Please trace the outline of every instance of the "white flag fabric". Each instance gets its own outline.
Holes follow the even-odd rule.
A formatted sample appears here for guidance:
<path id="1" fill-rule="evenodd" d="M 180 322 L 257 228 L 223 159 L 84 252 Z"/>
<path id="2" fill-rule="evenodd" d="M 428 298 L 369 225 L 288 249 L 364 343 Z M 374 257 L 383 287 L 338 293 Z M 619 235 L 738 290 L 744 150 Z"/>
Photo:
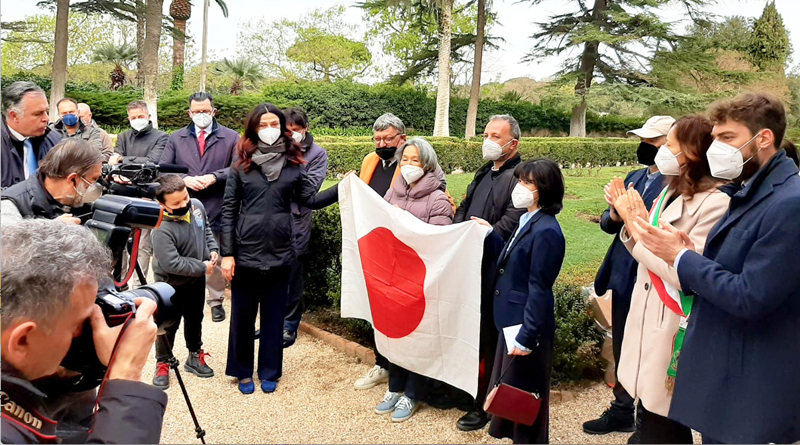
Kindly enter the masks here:
<path id="1" fill-rule="evenodd" d="M 489 229 L 472 221 L 448 226 L 435 226 L 422 222 L 410 213 L 388 203 L 355 175 L 351 174 L 339 183 L 339 198 L 342 226 L 342 262 L 341 317 L 365 319 L 374 326 L 377 350 L 393 363 L 416 373 L 446 382 L 475 396 L 477 392 L 479 360 L 481 265 L 485 237 Z"/>

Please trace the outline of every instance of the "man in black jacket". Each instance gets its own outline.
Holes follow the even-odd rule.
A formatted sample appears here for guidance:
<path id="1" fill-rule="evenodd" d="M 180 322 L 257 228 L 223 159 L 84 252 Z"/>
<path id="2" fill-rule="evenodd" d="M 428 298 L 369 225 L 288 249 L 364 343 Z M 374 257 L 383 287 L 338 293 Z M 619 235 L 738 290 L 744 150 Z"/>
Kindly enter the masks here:
<path id="1" fill-rule="evenodd" d="M 62 138 L 48 127 L 49 117 L 48 113 L 49 107 L 44 91 L 36 85 L 30 82 L 15 82 L 2 89 L 2 108 L 3 118 L 0 124 L 0 135 L 2 150 L 0 154 L 0 164 L 2 172 L 2 180 L 0 184 L 3 188 L 9 187 L 26 179 L 32 175 L 38 167 L 38 162 L 42 160 L 50 149 Z"/>
<path id="2" fill-rule="evenodd" d="M 67 223 L 80 224 L 81 220 L 77 216 L 87 215 L 91 211 L 90 204 L 102 195 L 101 186 L 96 183 L 102 172 L 103 154 L 78 138 L 64 140 L 55 146 L 41 162 L 36 173 L 25 181 L 3 190 L 0 200 L 0 220 L 3 225 L 15 223 L 24 218 L 33 218 L 56 219 Z"/>
<path id="3" fill-rule="evenodd" d="M 468 186 L 467 194 L 455 214 L 454 223 L 466 221 L 473 217 L 484 219 L 493 225 L 493 229 L 506 241 L 515 229 L 521 216 L 527 210 L 515 208 L 511 199 L 511 193 L 518 181 L 513 175 L 515 167 L 521 163 L 518 147 L 522 132 L 516 119 L 509 115 L 495 115 L 490 118 L 484 133 L 483 158 L 489 161 L 475 175 L 473 182 Z M 493 322 L 493 299 L 482 297 L 480 345 L 481 368 L 478 392 L 472 409 L 457 422 L 457 427 L 464 432 L 483 428 L 489 420 L 482 408 L 488 391 L 498 337 L 498 333 Z M 494 276 L 494 268 L 497 258 L 487 250 L 484 254 L 482 269 L 483 276 Z"/>
<path id="4" fill-rule="evenodd" d="M 154 128 L 150 119 L 150 115 L 147 104 L 143 101 L 133 101 L 127 105 L 128 120 L 132 128 L 119 135 L 115 147 L 116 156 L 111 156 L 109 163 L 135 164 L 158 163 L 169 139 L 169 135 Z M 153 251 L 150 230 L 141 230 L 138 263 L 144 275 L 147 276 Z M 138 276 L 134 273 L 133 280 L 134 284 L 139 284 Z"/>
<path id="5" fill-rule="evenodd" d="M 137 299 L 137 310 L 119 344 L 115 347 L 120 328 L 109 328 L 100 309 L 95 303 L 99 279 L 107 276 L 110 265 L 110 254 L 88 228 L 44 219 L 2 226 L 0 237 L 3 248 L 0 264 L 4 288 L 2 318 L 2 388 L 0 395 L 2 406 L 2 443 L 54 443 L 65 433 L 58 423 L 76 413 L 91 413 L 96 401 L 79 398 L 66 410 L 59 406 L 56 418 L 53 404 L 33 381 L 70 372 L 60 367 L 74 337 L 78 336 L 86 322 L 90 323 L 98 359 L 109 367 L 106 384 L 101 388 L 93 421 L 87 418 L 84 441 L 95 443 L 158 443 L 167 400 L 163 392 L 140 382 L 142 371 L 158 332 L 152 316 L 157 307 L 150 299 Z"/>

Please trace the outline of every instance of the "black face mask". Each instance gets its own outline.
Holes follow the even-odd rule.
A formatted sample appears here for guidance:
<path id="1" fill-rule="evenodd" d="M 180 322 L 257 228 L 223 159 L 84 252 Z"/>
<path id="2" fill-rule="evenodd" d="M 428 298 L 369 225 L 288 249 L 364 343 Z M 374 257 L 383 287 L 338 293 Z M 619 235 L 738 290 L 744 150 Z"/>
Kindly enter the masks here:
<path id="1" fill-rule="evenodd" d="M 378 147 L 375 151 L 380 158 L 385 161 L 391 160 L 395 155 L 398 147 Z"/>
<path id="2" fill-rule="evenodd" d="M 655 158 L 659 148 L 655 146 L 642 141 L 639 146 L 637 150 L 637 158 L 639 163 L 646 166 L 650 166 L 655 165 Z"/>
<path id="3" fill-rule="evenodd" d="M 189 211 L 191 207 L 191 203 L 190 203 L 185 206 L 180 208 L 174 209 L 168 213 L 171 215 L 174 216 L 181 217 L 187 214 Z"/>

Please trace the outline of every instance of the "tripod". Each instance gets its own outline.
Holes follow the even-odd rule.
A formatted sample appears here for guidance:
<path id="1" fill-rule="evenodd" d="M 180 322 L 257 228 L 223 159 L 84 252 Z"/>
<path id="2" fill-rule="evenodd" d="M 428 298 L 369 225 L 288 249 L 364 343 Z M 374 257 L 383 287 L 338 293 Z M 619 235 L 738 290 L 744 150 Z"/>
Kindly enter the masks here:
<path id="1" fill-rule="evenodd" d="M 198 420 L 192 405 L 186 388 L 178 368 L 179 362 L 172 352 L 172 345 L 169 344 L 169 340 L 165 334 L 158 336 L 157 340 L 161 342 L 168 355 L 168 363 L 171 369 L 174 370 L 180 387 L 195 426 L 196 437 L 201 440 L 202 445 L 206 443 L 204 439 L 206 432 L 201 427 Z"/>

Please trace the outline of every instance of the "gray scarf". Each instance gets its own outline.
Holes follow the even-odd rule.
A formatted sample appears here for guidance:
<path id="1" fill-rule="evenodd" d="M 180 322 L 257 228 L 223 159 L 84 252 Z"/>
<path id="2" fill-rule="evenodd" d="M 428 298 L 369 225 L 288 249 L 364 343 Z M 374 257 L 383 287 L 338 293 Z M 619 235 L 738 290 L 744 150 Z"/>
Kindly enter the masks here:
<path id="1" fill-rule="evenodd" d="M 260 141 L 257 146 L 257 150 L 252 157 L 252 161 L 260 167 L 262 172 L 266 177 L 269 183 L 275 181 L 280 175 L 282 169 L 285 164 L 285 153 L 286 149 L 283 139 L 280 137 L 276 143 L 280 145 L 268 145 Z"/>

